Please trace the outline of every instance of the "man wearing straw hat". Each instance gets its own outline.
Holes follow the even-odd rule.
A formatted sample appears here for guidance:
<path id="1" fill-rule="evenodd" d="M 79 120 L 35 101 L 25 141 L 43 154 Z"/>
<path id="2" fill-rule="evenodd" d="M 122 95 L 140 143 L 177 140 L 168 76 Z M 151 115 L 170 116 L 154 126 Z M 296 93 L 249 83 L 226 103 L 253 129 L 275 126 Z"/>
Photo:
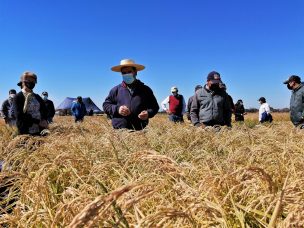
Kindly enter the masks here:
<path id="1" fill-rule="evenodd" d="M 112 88 L 109 94 L 105 100 L 103 104 L 103 108 L 106 114 L 107 114 L 111 117 L 112 123 L 113 128 L 118 129 L 124 128 L 128 129 L 137 130 L 141 130 L 147 126 L 150 118 L 154 117 L 157 113 L 159 109 L 157 101 L 151 89 L 139 80 L 137 78 L 137 72 L 142 70 L 146 68 L 142 65 L 136 63 L 130 59 L 121 60 L 120 65 L 115 66 L 110 69 L 115 72 L 121 72 L 123 82 L 113 88 Z"/>

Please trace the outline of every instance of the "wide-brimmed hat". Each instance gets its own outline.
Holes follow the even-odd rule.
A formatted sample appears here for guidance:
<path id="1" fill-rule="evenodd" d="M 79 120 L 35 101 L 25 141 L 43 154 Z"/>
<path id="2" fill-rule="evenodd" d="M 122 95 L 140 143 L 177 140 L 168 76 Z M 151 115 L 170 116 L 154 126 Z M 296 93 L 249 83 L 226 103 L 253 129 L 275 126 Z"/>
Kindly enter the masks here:
<path id="1" fill-rule="evenodd" d="M 22 82 L 27 81 L 28 81 L 29 77 L 30 78 L 34 79 L 35 83 L 37 83 L 37 75 L 31 72 L 27 72 L 29 71 L 25 72 L 21 75 L 19 83 L 16 85 L 21 86 L 22 84 Z"/>
<path id="2" fill-rule="evenodd" d="M 120 65 L 115 66 L 111 68 L 112 71 L 117 72 L 121 72 L 121 68 L 126 67 L 135 67 L 137 71 L 141 71 L 141 70 L 145 69 L 145 66 L 138 64 L 137 64 L 131 59 L 124 59 L 120 61 Z"/>

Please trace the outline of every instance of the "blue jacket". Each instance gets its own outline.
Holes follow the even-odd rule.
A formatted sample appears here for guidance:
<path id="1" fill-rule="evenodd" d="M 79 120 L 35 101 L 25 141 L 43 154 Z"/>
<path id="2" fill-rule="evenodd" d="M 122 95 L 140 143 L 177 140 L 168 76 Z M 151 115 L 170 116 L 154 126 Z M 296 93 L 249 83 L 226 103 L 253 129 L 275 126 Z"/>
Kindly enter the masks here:
<path id="1" fill-rule="evenodd" d="M 147 126 L 149 120 L 142 120 L 138 118 L 138 114 L 145 110 L 147 110 L 149 118 L 154 117 L 157 113 L 159 109 L 159 106 L 155 97 L 151 89 L 140 81 L 136 80 L 133 84 L 131 89 L 128 88 L 124 82 L 112 88 L 104 103 L 103 104 L 103 108 L 106 114 L 110 116 L 112 120 L 112 124 L 115 129 L 126 128 L 128 129 L 141 130 Z M 131 110 L 131 115 L 125 117 L 119 114 L 119 106 L 125 105 Z"/>
<path id="2" fill-rule="evenodd" d="M 304 86 L 301 84 L 298 88 L 292 91 L 292 93 L 290 101 L 290 116 L 292 123 L 296 126 L 302 123 L 303 123 L 303 121 L 302 116 L 304 119 Z"/>
<path id="3" fill-rule="evenodd" d="M 87 113 L 85 104 L 83 103 L 74 102 L 72 105 L 71 109 L 73 117 L 74 115 L 76 119 L 83 119 L 83 118 L 86 114 Z"/>

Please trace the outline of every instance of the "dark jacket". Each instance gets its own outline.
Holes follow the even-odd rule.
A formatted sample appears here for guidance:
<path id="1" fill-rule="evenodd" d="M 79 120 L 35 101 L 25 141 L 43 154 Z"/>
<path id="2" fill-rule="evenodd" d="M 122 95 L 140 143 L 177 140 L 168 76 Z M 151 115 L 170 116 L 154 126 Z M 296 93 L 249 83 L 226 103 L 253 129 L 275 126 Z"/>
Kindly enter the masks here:
<path id="1" fill-rule="evenodd" d="M 235 116 L 235 120 L 238 121 L 244 121 L 244 116 L 245 110 L 244 106 L 240 103 L 236 103 L 235 106 L 235 113 L 234 111 Z"/>
<path id="2" fill-rule="evenodd" d="M 53 118 L 55 114 L 55 110 L 54 105 L 52 101 L 47 99 L 48 100 L 44 100 L 45 106 L 46 106 L 47 114 L 47 118 Z"/>
<path id="3" fill-rule="evenodd" d="M 77 102 L 73 102 L 71 109 L 72 113 L 73 116 L 77 119 L 83 119 L 84 117 L 87 113 L 85 104 L 83 102 L 81 103 Z"/>
<path id="4" fill-rule="evenodd" d="M 301 84 L 298 88 L 292 91 L 292 93 L 290 101 L 290 116 L 292 123 L 296 126 L 304 122 L 303 120 L 304 116 L 304 86 Z"/>
<path id="5" fill-rule="evenodd" d="M 151 89 L 139 80 L 136 80 L 132 86 L 134 88 L 130 90 L 129 89 L 124 82 L 112 88 L 104 103 L 103 104 L 103 108 L 106 114 L 110 115 L 112 120 L 112 124 L 115 129 L 125 128 L 130 129 L 141 130 L 147 126 L 149 120 L 142 120 L 137 117 L 142 111 L 147 110 L 149 118 L 154 117 L 157 113 L 159 109 L 159 106 L 155 97 Z M 126 105 L 130 110 L 131 114 L 125 117 L 119 114 L 119 106 Z"/>
<path id="6" fill-rule="evenodd" d="M 18 130 L 19 134 L 29 134 L 29 129 L 34 123 L 39 125 L 40 121 L 40 120 L 32 118 L 31 114 L 25 113 L 24 114 L 23 109 L 25 101 L 25 97 L 23 93 L 21 92 L 20 92 L 15 96 L 14 101 L 14 105 L 16 116 L 16 123 Z M 45 105 L 43 100 L 38 94 L 34 94 L 36 98 L 40 105 L 40 110 L 41 120 L 47 120 L 47 113 Z"/>
<path id="7" fill-rule="evenodd" d="M 190 114 L 191 106 L 193 101 L 194 95 L 192 96 L 188 99 L 187 108 L 186 106 L 186 111 L 187 119 L 190 120 L 191 120 Z"/>
<path id="8" fill-rule="evenodd" d="M 202 123 L 206 125 L 224 125 L 231 126 L 231 102 L 229 98 L 227 93 L 223 90 L 219 90 L 215 92 L 207 89 L 205 85 L 202 89 L 197 90 L 195 96 L 194 94 L 193 101 L 191 107 L 190 114 L 192 123 L 196 126 L 198 126 Z"/>
<path id="9" fill-rule="evenodd" d="M 15 120 L 16 118 L 15 112 L 13 107 L 14 107 L 13 103 L 13 99 L 12 98 L 8 98 L 10 99 L 5 100 L 2 105 L 1 109 L 1 113 L 4 119 L 9 120 Z"/>

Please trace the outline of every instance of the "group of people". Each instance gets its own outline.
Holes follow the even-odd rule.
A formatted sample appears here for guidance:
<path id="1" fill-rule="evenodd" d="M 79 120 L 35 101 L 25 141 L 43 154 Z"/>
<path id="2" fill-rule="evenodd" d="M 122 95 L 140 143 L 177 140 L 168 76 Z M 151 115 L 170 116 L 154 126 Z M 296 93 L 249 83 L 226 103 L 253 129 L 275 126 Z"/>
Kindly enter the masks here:
<path id="1" fill-rule="evenodd" d="M 183 122 L 184 113 L 194 126 L 203 128 L 207 126 L 231 126 L 231 120 L 233 113 L 236 121 L 244 121 L 244 116 L 246 113 L 242 100 L 238 100 L 234 105 L 232 98 L 227 92 L 226 86 L 222 81 L 220 74 L 215 71 L 211 71 L 207 76 L 205 85 L 196 85 L 194 95 L 189 98 L 187 105 L 183 96 L 179 92 L 178 88 L 175 86 L 171 88 L 171 94 L 161 104 L 162 108 L 168 113 L 170 121 L 177 122 Z M 112 71 L 120 73 L 122 77 L 122 82 L 111 89 L 103 104 L 104 111 L 111 120 L 114 129 L 119 129 L 124 128 L 134 130 L 142 130 L 148 125 L 149 119 L 154 117 L 159 112 L 159 106 L 151 88 L 146 85 L 137 78 L 138 72 L 144 70 L 145 66 L 136 63 L 130 59 L 123 59 L 118 65 L 111 68 Z M 31 72 L 25 72 L 21 77 L 18 85 L 22 90 L 18 93 L 14 90 L 9 90 L 9 98 L 2 104 L 2 115 L 6 123 L 12 126 L 16 125 L 18 129 L 19 134 L 24 134 L 39 135 L 42 130 L 47 128 L 49 123 L 52 123 L 55 111 L 53 102 L 48 99 L 48 92 L 43 92 L 41 97 L 33 92 L 33 90 L 37 82 L 37 76 Z M 290 103 L 290 110 L 291 120 L 295 126 L 299 126 L 304 129 L 304 89 L 299 76 L 293 75 L 284 82 L 292 92 Z M 77 99 L 73 104 L 71 110 L 76 122 L 82 121 L 87 112 L 81 97 L 77 97 Z M 259 120 L 261 123 L 266 122 L 271 122 L 272 118 L 270 107 L 265 98 L 261 97 L 259 101 L 261 105 L 259 111 Z"/>

